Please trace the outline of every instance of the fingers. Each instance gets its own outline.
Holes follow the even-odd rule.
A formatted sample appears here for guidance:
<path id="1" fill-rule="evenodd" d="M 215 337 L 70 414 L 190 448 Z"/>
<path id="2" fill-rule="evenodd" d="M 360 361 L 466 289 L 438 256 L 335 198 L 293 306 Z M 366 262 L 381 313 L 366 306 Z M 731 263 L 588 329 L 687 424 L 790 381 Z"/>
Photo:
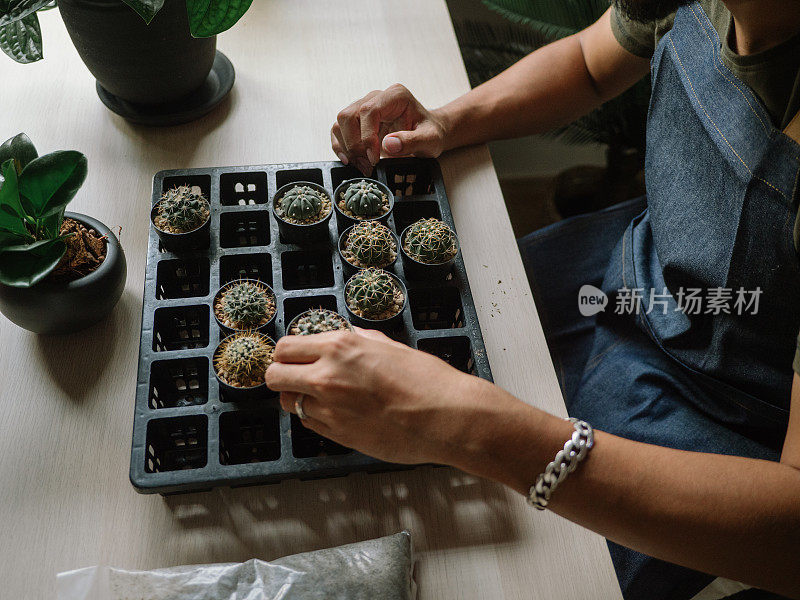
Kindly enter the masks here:
<path id="1" fill-rule="evenodd" d="M 310 396 L 291 392 L 282 392 L 280 396 L 280 403 L 283 410 L 292 414 L 297 414 L 296 403 L 303 396 L 302 408 L 306 418 L 301 420 L 302 425 L 317 432 L 329 438 L 331 434 L 331 428 L 321 420 L 315 417 L 319 411 L 315 405 L 316 399 Z"/>
<path id="2" fill-rule="evenodd" d="M 267 370 L 265 376 L 265 381 L 268 388 L 274 391 L 281 392 L 298 392 L 306 394 L 311 394 L 317 391 L 315 386 L 312 383 L 314 375 L 314 366 L 311 364 L 287 364 L 278 362 L 274 362 Z"/>
<path id="3" fill-rule="evenodd" d="M 328 337 L 323 334 L 318 335 L 298 336 L 285 336 L 279 339 L 273 354 L 273 359 L 278 362 L 285 363 L 310 363 L 316 361 L 322 356 Z"/>
<path id="4" fill-rule="evenodd" d="M 409 91 L 404 86 L 396 85 L 364 101 L 359 108 L 359 118 L 361 129 L 361 141 L 366 155 L 372 166 L 380 159 L 381 146 L 380 139 L 381 125 L 398 119 L 408 110 L 413 98 Z"/>
<path id="5" fill-rule="evenodd" d="M 346 153 L 346 148 L 342 139 L 340 126 L 339 126 L 338 122 L 333 125 L 331 132 L 331 142 L 333 151 L 344 165 L 349 165 L 349 159 Z"/>
<path id="6" fill-rule="evenodd" d="M 337 121 L 345 151 L 348 161 L 354 164 L 366 175 L 372 174 L 372 164 L 366 156 L 365 148 L 361 139 L 360 109 L 363 104 L 382 92 L 376 90 L 371 92 L 361 99 L 353 103 L 337 114 Z"/>
<path id="7" fill-rule="evenodd" d="M 441 152 L 442 143 L 441 134 L 433 123 L 426 121 L 419 124 L 413 131 L 400 131 L 388 134 L 383 138 L 382 149 L 389 156 L 406 156 L 411 155 L 419 157 L 437 157 Z"/>

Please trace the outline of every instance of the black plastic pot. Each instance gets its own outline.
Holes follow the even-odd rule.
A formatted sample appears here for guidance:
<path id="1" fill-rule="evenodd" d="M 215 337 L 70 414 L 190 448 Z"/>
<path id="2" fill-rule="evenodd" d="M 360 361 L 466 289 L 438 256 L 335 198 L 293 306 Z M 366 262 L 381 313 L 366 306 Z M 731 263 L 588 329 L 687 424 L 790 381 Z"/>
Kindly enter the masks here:
<path id="1" fill-rule="evenodd" d="M 216 37 L 204 38 L 191 38 L 185 0 L 167 0 L 149 25 L 132 9 L 121 0 L 59 0 L 58 7 L 68 32 L 84 63 L 103 88 L 118 98 L 132 103 L 152 105 L 173 102 L 189 95 L 204 83 L 213 65 L 216 48 Z"/>
<path id="2" fill-rule="evenodd" d="M 278 405 L 279 393 L 269 389 L 265 383 L 246 388 L 233 386 L 225 382 L 217 373 L 215 368 L 213 368 L 214 375 L 218 382 L 222 398 L 220 399 L 225 402 L 248 402 L 252 401 L 267 402 L 271 405 Z M 214 351 L 214 356 L 216 356 L 220 346 L 224 341 L 223 339 Z M 274 340 L 268 336 L 263 336 L 268 338 L 271 344 L 275 345 Z"/>
<path id="3" fill-rule="evenodd" d="M 419 261 L 409 256 L 404 249 L 404 242 L 408 231 L 414 225 L 410 225 L 402 231 L 400 238 L 400 253 L 402 257 L 403 268 L 407 279 L 428 280 L 436 280 L 445 279 L 452 272 L 456 259 L 460 252 L 460 246 L 458 238 L 455 232 L 457 252 L 451 259 L 443 263 L 431 264 Z"/>
<path id="4" fill-rule="evenodd" d="M 286 328 L 286 335 L 293 335 L 291 333 L 292 329 L 298 320 L 306 314 L 312 311 L 305 311 L 299 314 L 292 319 Z M 346 318 L 342 317 L 347 325 L 348 330 L 352 331 L 352 325 L 348 322 Z M 333 310 L 329 312 L 334 312 Z"/>
<path id="5" fill-rule="evenodd" d="M 163 247 L 167 250 L 176 253 L 208 248 L 210 244 L 210 215 L 203 225 L 189 232 L 177 234 L 161 230 L 155 225 L 154 218 L 156 217 L 159 203 L 157 203 L 152 207 L 150 216 L 151 224 L 155 230 L 160 240 Z"/>
<path id="6" fill-rule="evenodd" d="M 322 220 L 309 224 L 299 224 L 286 221 L 278 215 L 275 206 L 277 200 L 281 199 L 288 190 L 296 186 L 308 186 L 330 197 L 328 191 L 322 186 L 313 182 L 301 181 L 295 181 L 281 187 L 274 194 L 271 204 L 273 213 L 277 221 L 281 238 L 285 243 L 304 244 L 329 240 L 329 222 L 334 209 L 332 205 L 330 212 Z"/>
<path id="7" fill-rule="evenodd" d="M 344 244 L 353 227 L 352 225 L 344 230 L 339 237 L 337 245 L 342 264 L 345 277 L 348 278 L 364 267 L 358 267 L 347 260 L 343 252 Z M 393 271 L 400 251 L 399 248 L 399 241 L 396 235 L 392 232 L 397 248 L 395 259 L 389 264 L 379 267 L 385 270 Z"/>
<path id="8" fill-rule="evenodd" d="M 388 219 L 392 212 L 394 205 L 394 197 L 391 191 L 386 185 L 379 181 L 371 178 L 362 177 L 343 181 L 334 192 L 334 208 L 336 211 L 337 223 L 340 229 L 346 228 L 363 221 L 372 221 L 376 220 L 386 224 Z M 368 217 L 357 219 L 346 215 L 339 207 L 338 203 L 340 199 L 340 195 L 345 191 L 349 184 L 364 180 L 377 185 L 386 195 L 389 200 L 389 208 L 385 214 L 373 217 Z"/>
<path id="9" fill-rule="evenodd" d="M 70 282 L 51 282 L 46 279 L 29 288 L 19 288 L 0 284 L 0 312 L 17 325 L 32 332 L 44 334 L 63 334 L 81 330 L 99 321 L 108 315 L 120 298 L 125 286 L 127 271 L 125 256 L 117 238 L 103 223 L 85 215 L 67 212 L 64 216 L 77 221 L 107 237 L 106 258 L 96 270 L 85 276 Z"/>
<path id="10" fill-rule="evenodd" d="M 233 285 L 245 281 L 267 289 L 275 301 L 275 310 L 268 322 L 256 328 L 255 331 L 266 335 L 270 335 L 274 333 L 277 310 L 277 300 L 274 292 L 272 288 L 264 282 L 259 280 L 247 279 L 238 279 L 229 282 L 219 288 L 214 297 L 212 304 L 212 312 L 219 327 L 225 336 L 244 330 L 231 328 L 220 321 L 216 314 L 214 308 L 220 295 L 228 288 Z"/>
<path id="11" fill-rule="evenodd" d="M 404 283 L 394 274 L 389 272 L 396 285 L 401 289 L 404 297 L 404 302 L 402 308 L 393 316 L 387 319 L 381 320 L 377 320 L 367 319 L 358 315 L 352 311 L 347 301 L 347 291 L 349 280 L 344 287 L 344 302 L 350 322 L 354 325 L 363 328 L 374 329 L 385 332 L 392 331 L 399 328 L 403 325 L 403 315 L 408 304 L 408 292 Z"/>

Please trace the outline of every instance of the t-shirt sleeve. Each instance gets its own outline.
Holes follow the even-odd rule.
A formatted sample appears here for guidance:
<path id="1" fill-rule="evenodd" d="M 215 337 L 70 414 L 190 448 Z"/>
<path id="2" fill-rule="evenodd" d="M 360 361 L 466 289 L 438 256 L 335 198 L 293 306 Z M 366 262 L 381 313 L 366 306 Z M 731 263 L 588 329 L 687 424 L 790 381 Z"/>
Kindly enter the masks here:
<path id="1" fill-rule="evenodd" d="M 610 19 L 612 31 L 615 37 L 622 47 L 634 55 L 649 59 L 653 54 L 655 47 L 657 22 L 643 23 L 636 22 L 627 18 L 616 9 L 616 7 L 612 7 L 611 12 Z"/>

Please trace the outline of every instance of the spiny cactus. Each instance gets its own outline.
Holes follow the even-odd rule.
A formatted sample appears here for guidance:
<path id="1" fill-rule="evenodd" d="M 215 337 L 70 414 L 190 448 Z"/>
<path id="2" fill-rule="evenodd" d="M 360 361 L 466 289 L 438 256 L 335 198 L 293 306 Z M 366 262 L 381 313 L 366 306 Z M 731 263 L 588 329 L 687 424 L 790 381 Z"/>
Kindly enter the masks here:
<path id="1" fill-rule="evenodd" d="M 396 259 L 397 246 L 393 235 L 387 227 L 376 221 L 364 221 L 353 226 L 343 245 L 343 254 L 350 263 L 358 267 L 386 266 Z"/>
<path id="2" fill-rule="evenodd" d="M 357 272 L 348 282 L 345 292 L 347 303 L 351 310 L 362 317 L 370 319 L 387 318 L 397 313 L 402 306 L 402 300 L 397 297 L 402 295 L 389 272 L 376 268 L 369 268 Z"/>
<path id="3" fill-rule="evenodd" d="M 410 227 L 405 236 L 403 246 L 407 254 L 412 258 L 420 262 L 428 264 L 438 264 L 446 262 L 454 257 L 458 251 L 456 235 L 447 224 L 434 218 L 419 220 Z"/>
<path id="4" fill-rule="evenodd" d="M 298 222 L 315 221 L 319 220 L 327 214 L 326 207 L 329 211 L 329 202 L 327 196 L 312 187 L 303 185 L 296 185 L 286 192 L 276 205 L 280 217 L 285 217 Z"/>
<path id="5" fill-rule="evenodd" d="M 332 331 L 350 329 L 349 324 L 341 315 L 329 310 L 320 308 L 306 311 L 297 317 L 290 331 L 290 335 L 308 335 Z"/>
<path id="6" fill-rule="evenodd" d="M 214 364 L 217 374 L 228 384 L 235 387 L 252 387 L 264 383 L 264 374 L 271 363 L 274 349 L 274 345 L 268 337 L 255 332 L 240 332 L 224 340 L 217 349 L 214 358 Z"/>
<path id="7" fill-rule="evenodd" d="M 269 289 L 257 283 L 243 280 L 229 285 L 220 296 L 219 305 L 223 323 L 236 329 L 247 329 L 256 328 L 269 320 L 275 312 L 275 303 L 274 296 Z"/>
<path id="8" fill-rule="evenodd" d="M 349 184 L 343 194 L 343 200 L 344 208 L 354 216 L 364 218 L 375 217 L 384 214 L 387 210 L 388 199 L 385 194 L 376 183 L 365 180 L 361 180 Z"/>
<path id="9" fill-rule="evenodd" d="M 203 225 L 209 217 L 209 203 L 202 193 L 195 193 L 189 185 L 183 185 L 171 189 L 164 193 L 158 205 L 156 224 L 159 229 L 173 233 L 187 233 Z"/>

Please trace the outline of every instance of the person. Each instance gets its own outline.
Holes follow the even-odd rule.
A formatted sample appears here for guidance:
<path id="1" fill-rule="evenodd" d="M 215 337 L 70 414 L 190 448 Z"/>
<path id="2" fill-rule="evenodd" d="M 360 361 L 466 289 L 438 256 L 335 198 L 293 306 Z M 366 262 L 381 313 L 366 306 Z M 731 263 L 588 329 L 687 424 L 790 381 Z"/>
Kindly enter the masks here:
<path id="1" fill-rule="evenodd" d="M 309 427 L 325 437 L 383 460 L 402 463 L 443 463 L 505 484 L 560 515 L 606 536 L 625 598 L 690 598 L 708 584 L 714 574 L 798 599 L 800 591 L 800 378 L 791 371 L 800 321 L 800 270 L 797 217 L 800 177 L 800 2 L 783 0 L 617 0 L 598 21 L 581 32 L 539 49 L 491 80 L 438 109 L 428 110 L 402 84 L 369 93 L 340 112 L 331 132 L 333 150 L 342 161 L 368 174 L 381 156 L 433 157 L 460 146 L 543 131 L 568 123 L 622 92 L 651 71 L 652 93 L 647 129 L 646 200 L 582 219 L 600 219 L 585 257 L 577 257 L 575 231 L 567 223 L 560 257 L 535 234 L 520 243 L 535 294 L 556 299 L 561 278 L 572 284 L 566 306 L 577 306 L 577 282 L 593 281 L 607 298 L 608 306 L 591 320 L 538 300 L 570 415 L 583 422 L 568 422 L 537 409 L 486 381 L 462 373 L 442 361 L 370 331 L 281 338 L 265 378 L 269 387 L 280 392 L 283 409 L 301 413 Z M 555 453 L 571 438 L 573 455 L 554 461 Z M 707 300 L 700 310 L 690 298 Z"/>

